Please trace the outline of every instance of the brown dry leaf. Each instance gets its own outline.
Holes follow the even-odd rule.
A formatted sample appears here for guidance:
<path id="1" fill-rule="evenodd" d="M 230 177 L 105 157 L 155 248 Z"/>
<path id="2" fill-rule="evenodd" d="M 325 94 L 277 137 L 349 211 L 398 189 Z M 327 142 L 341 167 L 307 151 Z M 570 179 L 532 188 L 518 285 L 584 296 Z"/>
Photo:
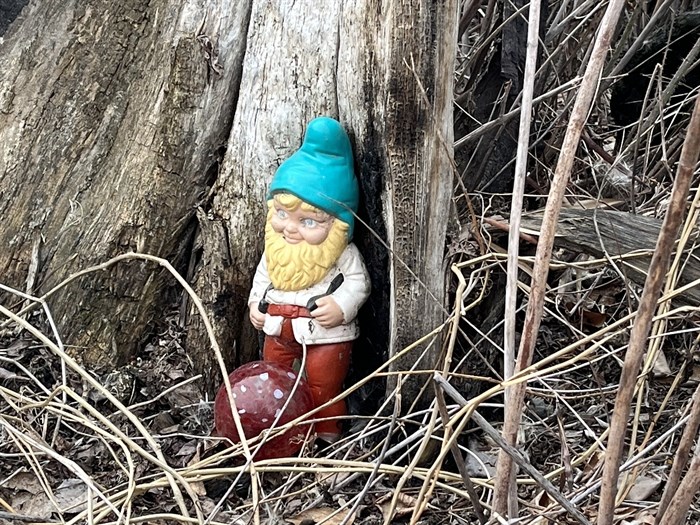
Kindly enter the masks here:
<path id="1" fill-rule="evenodd" d="M 466 459 L 466 465 L 467 471 L 471 477 L 492 478 L 496 473 L 497 451 L 484 451 L 472 450 L 470 449 Z"/>
<path id="2" fill-rule="evenodd" d="M 196 495 L 201 496 L 206 496 L 207 492 L 203 482 L 199 481 L 191 482 L 190 486 Z M 189 467 L 199 462 L 201 458 L 200 457 L 200 453 L 197 449 L 195 453 L 187 465 Z"/>
<path id="3" fill-rule="evenodd" d="M 29 515 L 38 518 L 46 519 L 50 518 L 52 513 L 55 509 L 46 494 L 42 492 L 33 496 L 28 492 L 20 491 L 11 498 L 10 505 L 18 514 Z"/>
<path id="4" fill-rule="evenodd" d="M 607 319 L 607 315 L 593 310 L 585 309 L 581 309 L 581 321 L 584 326 L 595 328 L 599 328 L 603 326 Z"/>
<path id="5" fill-rule="evenodd" d="M 391 512 L 391 506 L 393 497 L 393 493 L 388 493 L 376 501 L 376 505 L 381 511 L 385 521 L 389 518 L 393 519 L 407 515 L 412 513 L 417 503 L 417 499 L 400 491 L 397 496 L 397 503 L 393 515 L 389 516 Z"/>
<path id="6" fill-rule="evenodd" d="M 672 372 L 668 364 L 668 362 L 664 353 L 663 350 L 660 350 L 657 356 L 653 365 L 653 373 L 655 377 L 668 377 L 672 375 Z"/>
<path id="7" fill-rule="evenodd" d="M 700 365 L 696 364 L 693 367 L 692 373 L 690 378 L 689 378 L 688 382 L 693 384 L 698 383 L 700 382 Z"/>
<path id="8" fill-rule="evenodd" d="M 8 502 L 10 506 L 16 513 L 34 516 L 38 518 L 49 518 L 54 508 L 49 506 L 51 502 L 45 493 L 40 481 L 32 472 L 23 472 L 11 478 L 4 483 L 3 488 L 15 490 Z"/>
<path id="9" fill-rule="evenodd" d="M 532 502 L 532 503 L 540 508 L 545 508 L 549 506 L 552 502 L 550 496 L 544 491 L 540 491 L 535 497 Z"/>
<path id="10" fill-rule="evenodd" d="M 642 510 L 636 517 L 634 521 L 635 525 L 654 525 L 655 521 L 655 516 L 650 512 L 646 510 Z"/>
<path id="11" fill-rule="evenodd" d="M 602 452 L 598 451 L 589 457 L 589 458 L 584 465 L 583 470 L 584 473 L 589 475 L 593 473 L 599 466 L 602 461 L 604 456 Z"/>
<path id="12" fill-rule="evenodd" d="M 335 485 L 343 481 L 353 474 L 345 471 L 339 471 L 341 472 L 334 473 L 320 472 L 316 474 L 316 480 L 321 486 L 327 487 Z"/>
<path id="13" fill-rule="evenodd" d="M 639 476 L 627 495 L 626 500 L 635 502 L 646 501 L 649 496 L 660 486 L 661 482 L 659 479 L 645 476 Z"/>
<path id="14" fill-rule="evenodd" d="M 648 511 L 644 510 L 637 514 L 634 518 L 630 520 L 626 519 L 622 520 L 621 525 L 652 525 L 655 523 L 655 519 L 653 515 Z"/>
<path id="15" fill-rule="evenodd" d="M 287 518 L 287 520 L 295 525 L 299 525 L 303 522 L 307 524 L 311 522 L 326 525 L 338 525 L 343 522 L 343 521 L 347 515 L 347 511 L 338 512 L 338 513 L 334 515 L 332 514 L 338 510 L 328 507 L 318 507 L 303 511 L 292 518 Z M 354 512 L 347 523 L 350 525 L 354 522 L 355 517 Z"/>
<path id="16" fill-rule="evenodd" d="M 22 472 L 3 482 L 3 488 L 19 491 L 19 490 L 28 492 L 34 495 L 44 492 L 40 480 L 31 472 Z"/>
<path id="17" fill-rule="evenodd" d="M 87 487 L 85 483 L 79 479 L 74 479 L 63 480 L 59 487 L 54 492 L 54 496 L 58 505 L 65 513 L 72 514 L 76 514 L 86 509 L 87 505 Z M 93 496 L 93 501 L 97 501 L 97 497 Z"/>

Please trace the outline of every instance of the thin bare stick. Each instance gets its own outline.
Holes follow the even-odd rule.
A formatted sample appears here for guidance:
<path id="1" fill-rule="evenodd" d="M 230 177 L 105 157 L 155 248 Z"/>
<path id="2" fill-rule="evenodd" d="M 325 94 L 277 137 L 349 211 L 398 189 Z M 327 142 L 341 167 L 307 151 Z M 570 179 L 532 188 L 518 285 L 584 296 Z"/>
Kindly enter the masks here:
<path id="1" fill-rule="evenodd" d="M 503 125 L 519 115 L 521 108 L 520 106 L 503 115 L 485 123 L 463 137 L 455 141 L 454 148 L 456 152 L 461 149 L 471 142 L 481 137 L 496 128 Z M 570 90 L 575 89 L 580 79 L 576 77 L 539 96 L 533 100 L 533 106 L 541 102 L 554 97 Z"/>
<path id="2" fill-rule="evenodd" d="M 625 2 L 621 0 L 611 0 L 601 22 L 600 28 L 572 110 L 571 116 L 558 161 L 544 214 L 541 236 L 538 244 L 533 272 L 531 293 L 526 315 L 516 366 L 516 372 L 530 365 L 539 328 L 544 304 L 546 284 L 552 252 L 554 238 L 559 214 L 580 138 L 595 94 L 599 83 L 599 79 L 616 25 Z M 508 505 L 508 495 L 513 464 L 511 456 L 501 450 L 499 454 L 494 491 L 494 511 L 502 515 L 506 513 Z M 503 431 L 503 437 L 509 445 L 515 445 L 524 401 L 526 383 L 520 383 L 512 392 L 505 410 L 506 414 Z"/>
<path id="3" fill-rule="evenodd" d="M 221 372 L 231 408 L 234 422 L 239 433 L 244 454 L 248 460 L 252 457 L 247 440 L 243 432 L 240 420 L 232 394 L 228 373 L 218 343 L 215 338 L 211 324 L 201 301 L 189 284 L 172 266 L 167 260 L 147 254 L 130 252 L 116 256 L 107 261 L 72 274 L 41 297 L 36 299 L 38 303 L 45 304 L 46 298 L 76 279 L 84 275 L 106 269 L 120 262 L 138 259 L 154 262 L 165 268 L 178 282 L 185 290 L 200 314 Z M 64 353 L 62 347 L 54 350 L 65 362 L 69 364 L 82 376 L 88 376 L 87 381 L 96 389 L 102 388 L 99 384 Z M 259 511 L 257 506 L 259 481 L 255 469 L 254 463 L 249 463 L 252 482 L 252 492 L 256 510 L 255 515 L 255 524 L 259 523 Z M 103 394 L 141 430 L 140 424 L 132 413 L 112 396 L 108 391 Z M 181 497 L 178 497 L 177 486 L 172 479 L 172 488 L 183 511 L 183 515 L 188 516 Z M 6 323 L 17 319 L 9 311 L 5 314 L 10 318 L 4 323 L 0 325 L 0 329 Z M 159 460 L 166 464 L 158 447 L 154 449 Z M 16 315 L 21 316 L 30 307 L 25 307 Z M 199 517 L 200 511 L 199 506 L 195 503 L 195 509 Z M 53 348 L 54 344 L 43 342 Z M 149 435 L 141 433 L 149 440 Z M 157 445 L 149 441 L 152 447 Z"/>
<path id="4" fill-rule="evenodd" d="M 124 406 L 115 396 L 105 389 L 87 372 L 79 366 L 75 360 L 64 352 L 52 341 L 34 326 L 4 307 L 0 304 L 0 314 L 4 315 L 38 339 L 68 364 L 68 366 L 79 374 L 84 381 L 97 390 L 101 391 L 109 401 L 119 409 L 136 428 L 147 441 L 159 463 L 164 467 L 164 473 L 170 484 L 176 501 L 184 517 L 189 516 L 184 500 L 176 482 L 177 474 L 171 470 L 167 470 L 167 463 L 160 447 L 139 419 Z M 189 485 L 182 479 L 180 479 L 194 502 L 197 500 Z M 201 515 L 199 508 L 195 504 L 195 510 Z"/>
<path id="5" fill-rule="evenodd" d="M 2 511 L 0 511 L 0 520 L 12 521 L 32 523 L 60 523 L 56 520 L 40 517 L 29 516 Z"/>
<path id="6" fill-rule="evenodd" d="M 700 384 L 699 384 L 693 397 L 692 406 L 689 419 L 684 430 L 678 447 L 676 451 L 672 468 L 667 480 L 663 495 L 660 502 L 655 521 L 655 525 L 659 525 L 660 522 L 667 510 L 670 502 L 676 491 L 679 485 L 682 472 L 687 462 L 691 448 L 696 437 L 700 426 Z"/>
<path id="7" fill-rule="evenodd" d="M 480 500 L 472 481 L 467 470 L 466 463 L 459 449 L 457 441 L 452 441 L 450 445 L 450 450 L 463 481 L 473 507 L 479 521 L 482 525 L 486 523 L 486 520 Z M 436 383 L 435 387 L 437 404 L 445 429 L 446 436 L 448 431 L 447 424 L 450 420 L 443 391 Z"/>
<path id="8" fill-rule="evenodd" d="M 511 203 L 510 226 L 508 242 L 507 277 L 504 310 L 504 346 L 503 379 L 508 380 L 513 374 L 515 363 L 515 340 L 518 282 L 520 229 L 527 165 L 535 77 L 536 73 L 541 0 L 531 0 L 529 10 L 526 61 L 525 67 L 519 128 L 513 190 Z M 509 518 L 517 517 L 517 486 L 512 482 L 509 494 Z M 504 392 L 505 405 L 508 405 L 511 389 L 507 387 Z"/>
<path id="9" fill-rule="evenodd" d="M 542 487 L 543 490 L 556 501 L 573 517 L 579 522 L 583 524 L 590 525 L 590 523 L 584 515 L 564 496 L 557 490 L 555 486 L 534 468 L 520 451 L 510 445 L 502 438 L 494 427 L 475 410 L 471 411 L 471 418 L 484 432 L 488 437 L 494 440 L 501 450 L 510 455 L 515 462 Z M 455 401 L 463 408 L 469 404 L 465 398 L 443 377 L 436 371 L 433 376 L 434 381 Z"/>
<path id="10" fill-rule="evenodd" d="M 527 51 L 522 98 L 522 110 L 520 114 L 520 121 L 509 227 L 507 270 L 507 280 L 505 294 L 504 355 L 503 379 L 508 380 L 513 374 L 515 359 L 515 320 L 518 279 L 519 234 L 523 202 L 524 190 L 527 173 L 527 162 L 532 110 L 532 106 L 538 46 L 540 10 L 541 0 L 532 0 L 530 4 L 527 43 Z M 505 392 L 506 401 L 509 395 L 508 387 Z"/>
<path id="11" fill-rule="evenodd" d="M 685 519 L 691 504 L 700 489 L 700 447 L 696 447 L 696 451 L 690 466 L 684 478 L 674 496 L 670 502 L 668 509 L 663 516 L 660 525 L 680 525 L 685 522 Z"/>
<path id="12" fill-rule="evenodd" d="M 602 485 L 598 517 L 598 525 L 611 525 L 613 517 L 619 468 L 629 415 L 629 410 L 652 321 L 673 251 L 675 241 L 685 210 L 691 180 L 700 150 L 700 96 L 696 101 L 681 154 L 669 204 L 650 265 L 635 322 L 631 330 L 630 339 L 621 374 L 619 387 L 612 419 L 602 478 Z"/>
<path id="13" fill-rule="evenodd" d="M 650 19 L 646 24 L 631 46 L 627 50 L 624 55 L 615 66 L 609 76 L 614 77 L 622 73 L 622 72 L 625 67 L 636 54 L 640 47 L 642 47 L 654 28 L 673 2 L 673 0 L 665 0 L 665 2 L 657 8 Z"/>

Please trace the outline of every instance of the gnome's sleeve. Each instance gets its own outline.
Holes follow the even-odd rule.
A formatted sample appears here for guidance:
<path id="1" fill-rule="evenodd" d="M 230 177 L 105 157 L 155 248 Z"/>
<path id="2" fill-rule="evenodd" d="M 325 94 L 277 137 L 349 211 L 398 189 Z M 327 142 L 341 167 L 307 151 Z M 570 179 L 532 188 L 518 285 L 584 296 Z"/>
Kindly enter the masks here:
<path id="1" fill-rule="evenodd" d="M 260 302 L 264 296 L 267 289 L 271 282 L 267 269 L 266 258 L 264 252 L 257 267 L 248 301 L 249 305 L 254 302 Z"/>
<path id="2" fill-rule="evenodd" d="M 357 316 L 359 309 L 367 299 L 370 293 L 370 280 L 361 255 L 355 244 L 349 244 L 341 256 L 338 262 L 338 266 L 344 277 L 343 283 L 332 295 L 334 299 L 342 311 L 344 316 L 345 323 L 347 324 L 353 321 Z"/>

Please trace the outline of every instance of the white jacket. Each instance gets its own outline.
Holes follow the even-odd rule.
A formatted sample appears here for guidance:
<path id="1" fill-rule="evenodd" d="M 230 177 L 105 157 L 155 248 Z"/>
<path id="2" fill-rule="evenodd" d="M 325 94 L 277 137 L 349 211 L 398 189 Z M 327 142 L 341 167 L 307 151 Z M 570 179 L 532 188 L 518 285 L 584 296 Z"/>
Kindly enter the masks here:
<path id="1" fill-rule="evenodd" d="M 344 278 L 343 282 L 331 295 L 343 313 L 345 321 L 340 326 L 333 328 L 324 328 L 315 319 L 302 317 L 291 320 L 295 338 L 299 343 L 312 344 L 321 344 L 350 341 L 359 337 L 359 327 L 356 319 L 359 309 L 369 296 L 370 290 L 370 279 L 360 254 L 356 246 L 350 243 L 322 281 L 311 287 L 300 291 L 282 291 L 271 288 L 265 293 L 271 283 L 267 269 L 266 257 L 264 253 L 257 268 L 249 298 L 248 304 L 259 302 L 264 298 L 271 304 L 279 304 L 296 305 L 305 307 L 312 297 L 326 294 L 331 282 L 341 272 Z M 275 336 L 280 335 L 283 317 L 266 314 L 263 330 L 266 335 Z"/>

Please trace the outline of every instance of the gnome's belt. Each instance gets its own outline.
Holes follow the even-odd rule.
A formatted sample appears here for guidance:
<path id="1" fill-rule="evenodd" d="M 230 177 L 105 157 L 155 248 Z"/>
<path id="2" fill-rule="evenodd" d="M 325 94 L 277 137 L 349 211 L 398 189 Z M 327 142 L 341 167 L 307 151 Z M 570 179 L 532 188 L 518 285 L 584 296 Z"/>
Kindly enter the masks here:
<path id="1" fill-rule="evenodd" d="M 296 305 L 282 304 L 269 304 L 267 308 L 267 314 L 274 316 L 279 316 L 290 319 L 294 319 L 302 317 L 307 318 L 311 318 L 312 316 L 308 308 Z"/>

